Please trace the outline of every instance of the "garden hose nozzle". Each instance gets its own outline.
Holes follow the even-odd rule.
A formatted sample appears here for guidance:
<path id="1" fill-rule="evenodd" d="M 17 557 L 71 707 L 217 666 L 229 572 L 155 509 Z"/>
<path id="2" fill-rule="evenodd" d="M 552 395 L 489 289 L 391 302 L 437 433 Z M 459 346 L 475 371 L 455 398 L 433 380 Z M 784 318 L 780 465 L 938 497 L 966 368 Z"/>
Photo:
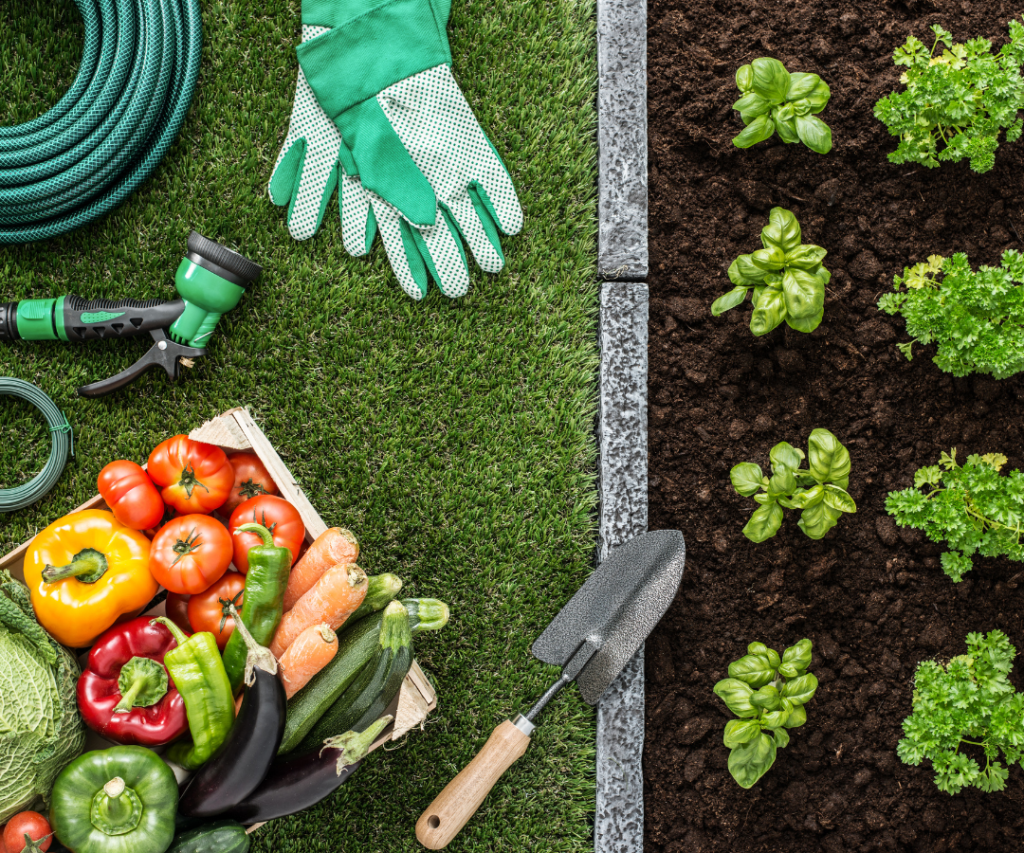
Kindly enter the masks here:
<path id="1" fill-rule="evenodd" d="M 243 256 L 193 231 L 188 240 L 188 252 L 175 274 L 175 286 L 181 298 L 171 301 L 126 299 L 114 300 L 102 299 L 86 300 L 73 295 L 0 304 L 0 341 L 31 340 L 91 341 L 139 336 L 147 332 L 155 342 L 147 353 L 130 367 L 113 377 L 77 389 L 80 396 L 98 397 L 116 390 L 131 382 L 151 366 L 162 366 L 171 379 L 176 379 L 181 361 L 206 355 L 206 346 L 220 318 L 237 305 L 247 286 L 259 278 L 262 268 Z"/>

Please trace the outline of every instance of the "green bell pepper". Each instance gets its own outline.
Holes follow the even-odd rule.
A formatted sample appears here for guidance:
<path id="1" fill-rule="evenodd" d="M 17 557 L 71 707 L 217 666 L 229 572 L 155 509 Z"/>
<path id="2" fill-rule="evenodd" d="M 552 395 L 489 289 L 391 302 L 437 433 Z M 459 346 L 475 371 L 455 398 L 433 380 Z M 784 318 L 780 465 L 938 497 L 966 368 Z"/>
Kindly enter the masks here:
<path id="1" fill-rule="evenodd" d="M 174 839 L 178 789 L 174 773 L 155 752 L 138 746 L 118 746 L 84 754 L 69 764 L 58 776 L 53 787 L 50 820 L 55 836 L 74 853 L 163 853 Z"/>
<path id="2" fill-rule="evenodd" d="M 248 549 L 249 568 L 246 577 L 241 619 L 258 645 L 269 647 L 283 616 L 283 602 L 292 563 L 292 553 L 286 548 L 276 546 L 269 530 L 261 524 L 249 523 L 240 526 L 235 532 L 251 532 L 261 536 L 262 544 Z M 232 633 L 223 651 L 223 660 L 233 691 L 237 692 L 242 686 L 248 649 L 238 631 Z"/>

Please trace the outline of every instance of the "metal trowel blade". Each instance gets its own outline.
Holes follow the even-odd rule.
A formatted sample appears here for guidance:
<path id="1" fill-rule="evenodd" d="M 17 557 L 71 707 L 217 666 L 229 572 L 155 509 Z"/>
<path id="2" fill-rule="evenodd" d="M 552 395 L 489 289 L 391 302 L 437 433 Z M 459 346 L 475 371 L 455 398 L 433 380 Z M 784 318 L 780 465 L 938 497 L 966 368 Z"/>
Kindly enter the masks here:
<path id="1" fill-rule="evenodd" d="M 685 544 L 682 534 L 675 530 L 661 530 L 642 534 L 610 552 L 573 597 L 554 618 L 532 646 L 533 655 L 545 663 L 564 667 L 586 641 L 597 649 L 576 678 L 584 700 L 593 705 L 644 642 L 675 597 L 683 575 L 685 559 Z"/>

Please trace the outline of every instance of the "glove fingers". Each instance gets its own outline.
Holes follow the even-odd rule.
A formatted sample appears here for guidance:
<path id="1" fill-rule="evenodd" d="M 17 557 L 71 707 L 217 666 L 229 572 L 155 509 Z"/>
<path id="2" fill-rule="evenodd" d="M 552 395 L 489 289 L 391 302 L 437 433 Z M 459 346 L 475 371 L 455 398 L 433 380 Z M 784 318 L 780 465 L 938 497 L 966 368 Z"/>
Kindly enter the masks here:
<path id="1" fill-rule="evenodd" d="M 501 249 L 499 232 L 487 207 L 478 204 L 468 193 L 454 201 L 448 210 L 455 222 L 463 238 L 469 246 L 478 265 L 486 272 L 497 273 L 501 271 L 504 265 L 504 256 Z"/>
<path id="2" fill-rule="evenodd" d="M 288 230 L 295 240 L 305 240 L 316 234 L 322 222 L 329 201 L 334 192 L 338 182 L 338 169 L 336 160 L 329 157 L 329 153 L 317 147 L 308 147 L 304 161 L 301 166 L 297 191 L 288 212 Z"/>
<path id="3" fill-rule="evenodd" d="M 305 139 L 300 139 L 293 141 L 287 139 L 279 154 L 268 185 L 268 193 L 273 204 L 280 206 L 286 206 L 290 204 L 294 196 L 296 183 L 305 157 Z"/>
<path id="4" fill-rule="evenodd" d="M 400 284 L 407 294 L 418 301 L 426 295 L 428 286 L 428 278 L 427 271 L 417 247 L 412 243 L 407 244 L 404 238 L 397 211 L 392 215 L 386 209 L 379 209 L 376 214 L 377 224 L 392 268 Z"/>
<path id="5" fill-rule="evenodd" d="M 358 177 L 347 175 L 342 171 L 340 179 L 340 210 L 344 248 L 353 257 L 362 257 L 369 253 L 377 228 L 377 224 L 371 205 L 369 193 L 363 188 Z"/>
<path id="6" fill-rule="evenodd" d="M 418 229 L 403 220 L 401 224 L 409 239 L 415 242 L 436 283 L 444 295 L 450 298 L 457 298 L 465 295 L 469 288 L 469 273 L 467 261 L 458 233 L 458 229 L 446 211 L 442 208 L 439 212 L 436 225 L 428 229 Z"/>

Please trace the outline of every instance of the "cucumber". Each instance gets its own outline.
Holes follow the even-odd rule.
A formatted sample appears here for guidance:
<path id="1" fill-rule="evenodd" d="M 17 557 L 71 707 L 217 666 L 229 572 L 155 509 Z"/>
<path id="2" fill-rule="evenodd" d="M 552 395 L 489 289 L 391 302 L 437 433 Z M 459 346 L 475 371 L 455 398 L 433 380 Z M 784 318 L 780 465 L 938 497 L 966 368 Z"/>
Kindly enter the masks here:
<path id="1" fill-rule="evenodd" d="M 346 627 L 339 636 L 339 647 L 334 659 L 288 702 L 284 736 L 277 754 L 285 754 L 294 750 L 317 722 L 337 701 L 373 656 L 378 644 L 384 614 L 378 611 Z M 406 610 L 411 631 L 438 630 L 448 622 L 449 612 L 447 605 L 435 599 L 407 599 L 402 602 Z"/>
<path id="2" fill-rule="evenodd" d="M 217 821 L 177 835 L 166 853 L 247 853 L 250 845 L 249 838 L 243 826 L 233 821 Z"/>
<path id="3" fill-rule="evenodd" d="M 412 664 L 412 634 L 408 610 L 401 604 L 393 601 L 384 611 L 378 644 L 373 656 L 338 699 L 310 730 L 298 747 L 299 752 L 311 751 L 322 748 L 324 739 L 350 731 L 361 732 L 378 719 L 399 692 L 402 683 Z"/>

